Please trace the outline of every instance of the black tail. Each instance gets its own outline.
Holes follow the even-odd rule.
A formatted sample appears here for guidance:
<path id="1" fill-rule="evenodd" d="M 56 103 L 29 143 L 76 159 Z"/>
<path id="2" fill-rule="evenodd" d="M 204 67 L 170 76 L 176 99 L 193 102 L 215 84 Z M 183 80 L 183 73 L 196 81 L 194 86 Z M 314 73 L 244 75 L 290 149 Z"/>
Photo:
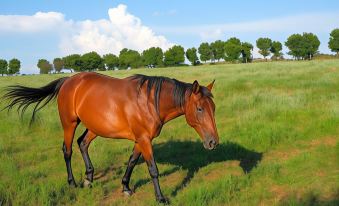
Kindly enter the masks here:
<path id="1" fill-rule="evenodd" d="M 57 96 L 60 88 L 63 83 L 68 77 L 64 77 L 53 81 L 45 86 L 38 88 L 32 88 L 18 85 L 8 86 L 5 90 L 6 92 L 3 97 L 5 99 L 10 100 L 10 103 L 2 110 L 6 109 L 11 110 L 15 105 L 19 105 L 18 106 L 17 110 L 22 119 L 24 113 L 29 105 L 36 103 L 34 107 L 33 112 L 30 123 L 31 125 L 34 121 L 36 112 L 45 106 L 53 99 Z"/>

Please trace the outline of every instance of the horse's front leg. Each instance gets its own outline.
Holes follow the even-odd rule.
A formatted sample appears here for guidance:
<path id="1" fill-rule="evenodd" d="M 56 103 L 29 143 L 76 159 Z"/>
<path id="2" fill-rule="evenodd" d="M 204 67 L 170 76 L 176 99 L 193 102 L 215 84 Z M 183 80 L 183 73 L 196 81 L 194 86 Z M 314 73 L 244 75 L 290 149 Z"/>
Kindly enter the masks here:
<path id="1" fill-rule="evenodd" d="M 141 153 L 139 148 L 137 144 L 136 143 L 133 150 L 133 154 L 130 156 L 126 171 L 125 172 L 125 173 L 122 180 L 123 190 L 124 193 L 128 195 L 132 195 L 133 192 L 132 191 L 129 186 L 130 178 L 134 168 L 137 163 Z"/>
<path id="2" fill-rule="evenodd" d="M 140 147 L 141 152 L 145 161 L 147 164 L 149 172 L 153 182 L 156 198 L 157 201 L 161 203 L 165 203 L 165 204 L 169 203 L 168 201 L 163 195 L 161 191 L 158 178 L 159 174 L 157 166 L 155 160 L 154 161 L 153 151 L 150 139 L 146 138 L 141 138 L 137 140 L 137 141 Z"/>

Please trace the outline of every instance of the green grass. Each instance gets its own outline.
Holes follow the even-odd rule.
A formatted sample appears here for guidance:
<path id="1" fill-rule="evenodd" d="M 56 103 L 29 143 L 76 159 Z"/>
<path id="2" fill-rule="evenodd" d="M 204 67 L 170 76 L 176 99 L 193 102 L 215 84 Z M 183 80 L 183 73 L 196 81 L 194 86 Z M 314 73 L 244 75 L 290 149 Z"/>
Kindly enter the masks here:
<path id="1" fill-rule="evenodd" d="M 196 78 L 203 86 L 216 79 L 214 92 L 216 107 L 216 120 L 222 144 L 215 151 L 206 151 L 194 130 L 187 125 L 183 116 L 165 125 L 161 135 L 153 141 L 155 155 L 160 173 L 160 182 L 163 192 L 171 201 L 172 205 L 339 205 L 339 60 L 327 60 L 325 61 L 271 62 L 247 64 L 210 65 L 206 66 L 108 72 L 103 73 L 117 77 L 124 77 L 137 73 L 168 76 L 192 83 Z M 15 110 L 9 113 L 0 111 L 0 204 L 13 205 L 157 205 L 146 165 L 142 162 L 137 165 L 132 176 L 131 183 L 137 192 L 131 197 L 122 196 L 120 182 L 134 144 L 126 140 L 116 140 L 97 138 L 91 145 L 89 151 L 95 170 L 95 181 L 92 189 L 84 188 L 69 188 L 66 181 L 66 169 L 61 150 L 63 135 L 57 111 L 56 103 L 52 103 L 38 113 L 38 121 L 29 129 L 30 109 L 21 121 Z M 48 75 L 5 77 L 0 78 L 0 88 L 17 83 L 34 87 L 41 86 L 64 75 Z M 74 174 L 78 184 L 84 177 L 85 167 L 78 148 L 74 144 L 72 164 Z M 76 137 L 84 130 L 80 125 L 77 131 Z M 1 102 L 0 107 L 5 106 L 5 102 Z"/>

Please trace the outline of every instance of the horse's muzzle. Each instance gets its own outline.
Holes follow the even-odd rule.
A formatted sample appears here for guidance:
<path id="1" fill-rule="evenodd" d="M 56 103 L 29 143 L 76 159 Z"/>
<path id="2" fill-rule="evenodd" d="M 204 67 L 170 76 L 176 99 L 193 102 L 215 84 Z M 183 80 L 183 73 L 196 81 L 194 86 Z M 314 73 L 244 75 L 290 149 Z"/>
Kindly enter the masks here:
<path id="1" fill-rule="evenodd" d="M 211 150 L 215 149 L 218 144 L 218 142 L 214 139 L 216 138 L 211 137 L 207 138 L 204 142 L 203 145 L 205 149 Z"/>

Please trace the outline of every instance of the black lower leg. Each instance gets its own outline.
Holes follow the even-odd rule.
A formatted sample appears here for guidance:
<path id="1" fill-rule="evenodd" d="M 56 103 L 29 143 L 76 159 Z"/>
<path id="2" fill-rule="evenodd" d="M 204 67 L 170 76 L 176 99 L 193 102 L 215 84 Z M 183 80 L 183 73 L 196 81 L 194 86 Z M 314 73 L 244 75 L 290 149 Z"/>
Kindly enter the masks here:
<path id="1" fill-rule="evenodd" d="M 83 158 L 85 163 L 86 171 L 85 173 L 87 177 L 86 179 L 90 182 L 93 182 L 93 179 L 94 169 L 89 156 L 88 153 L 88 147 L 89 145 L 85 143 L 85 137 L 87 133 L 87 129 L 82 136 L 81 135 L 77 141 Z"/>
<path id="2" fill-rule="evenodd" d="M 69 150 L 71 151 L 67 151 L 67 149 L 64 143 L 63 142 L 63 146 L 62 149 L 64 154 L 64 158 L 66 165 L 68 176 L 68 181 L 69 185 L 73 186 L 77 186 L 76 185 L 72 171 L 71 164 L 72 149 Z"/>
<path id="3" fill-rule="evenodd" d="M 130 179 L 132 172 L 134 168 L 137 163 L 140 156 L 140 152 L 137 152 L 134 150 L 133 154 L 130 156 L 126 171 L 125 172 L 125 173 L 122 180 L 123 190 L 123 192 L 127 192 L 130 196 L 132 193 L 132 192 L 129 186 Z"/>
<path id="4" fill-rule="evenodd" d="M 93 182 L 94 169 L 89 156 L 88 153 L 88 147 L 82 143 L 80 145 L 81 150 L 80 148 L 85 164 L 86 170 L 86 172 L 85 173 L 87 177 L 87 180 L 90 180 L 88 181 Z"/>
<path id="5" fill-rule="evenodd" d="M 157 166 L 153 158 L 151 160 L 146 162 L 147 163 L 150 175 L 151 176 L 154 187 L 156 198 L 157 201 L 163 203 L 168 203 L 168 201 L 163 195 L 161 191 L 159 183 L 158 176 L 159 175 Z"/>

